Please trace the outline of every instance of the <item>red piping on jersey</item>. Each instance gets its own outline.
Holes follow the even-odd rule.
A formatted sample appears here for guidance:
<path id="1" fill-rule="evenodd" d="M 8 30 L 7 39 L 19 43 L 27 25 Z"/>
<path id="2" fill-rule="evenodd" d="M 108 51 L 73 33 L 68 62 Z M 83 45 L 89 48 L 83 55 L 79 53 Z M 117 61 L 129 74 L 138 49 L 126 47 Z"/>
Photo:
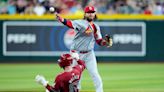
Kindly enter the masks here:
<path id="1" fill-rule="evenodd" d="M 97 42 L 96 43 L 101 46 L 105 46 L 107 44 L 106 41 L 102 40 L 104 39 L 99 39 L 95 41 Z"/>
<path id="2" fill-rule="evenodd" d="M 94 38 L 96 39 L 96 43 L 101 46 L 105 46 L 106 44 L 106 42 L 102 39 L 97 39 L 98 35 L 96 34 L 97 30 L 94 24 L 90 25 L 93 27 L 94 31 Z"/>
<path id="3" fill-rule="evenodd" d="M 91 25 L 94 30 L 94 38 L 96 39 L 98 37 L 96 33 L 97 33 L 97 30 L 94 24 L 91 24 Z"/>
<path id="4" fill-rule="evenodd" d="M 86 30 L 85 31 L 89 30 L 89 25 Z"/>

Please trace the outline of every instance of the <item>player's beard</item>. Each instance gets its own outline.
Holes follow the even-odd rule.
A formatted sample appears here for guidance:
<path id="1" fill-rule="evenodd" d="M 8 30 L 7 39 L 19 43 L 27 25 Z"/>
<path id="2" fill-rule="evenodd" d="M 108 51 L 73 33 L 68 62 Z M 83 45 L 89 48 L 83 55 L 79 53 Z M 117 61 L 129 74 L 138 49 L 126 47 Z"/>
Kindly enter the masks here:
<path id="1" fill-rule="evenodd" d="M 88 22 L 90 22 L 94 20 L 91 18 L 86 18 Z"/>
<path id="2" fill-rule="evenodd" d="M 92 18 L 84 16 L 84 20 L 85 19 L 89 22 L 90 22 L 97 19 L 97 18 L 96 14 L 94 18 Z"/>

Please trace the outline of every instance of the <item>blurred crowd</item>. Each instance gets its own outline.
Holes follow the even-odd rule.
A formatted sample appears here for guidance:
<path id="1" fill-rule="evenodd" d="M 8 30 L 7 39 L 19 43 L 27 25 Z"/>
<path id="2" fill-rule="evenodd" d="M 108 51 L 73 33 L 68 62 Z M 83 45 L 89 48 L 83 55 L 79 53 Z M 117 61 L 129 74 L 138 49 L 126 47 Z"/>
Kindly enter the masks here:
<path id="1" fill-rule="evenodd" d="M 108 14 L 147 14 L 160 15 L 164 14 L 164 0 L 0 0 L 0 14 L 33 14 L 40 15 L 49 14 L 51 13 L 49 10 L 50 7 L 55 7 L 56 11 L 62 14 L 83 14 L 83 10 L 86 5 L 90 5 L 95 6 L 96 10 L 97 8 L 97 13 Z"/>

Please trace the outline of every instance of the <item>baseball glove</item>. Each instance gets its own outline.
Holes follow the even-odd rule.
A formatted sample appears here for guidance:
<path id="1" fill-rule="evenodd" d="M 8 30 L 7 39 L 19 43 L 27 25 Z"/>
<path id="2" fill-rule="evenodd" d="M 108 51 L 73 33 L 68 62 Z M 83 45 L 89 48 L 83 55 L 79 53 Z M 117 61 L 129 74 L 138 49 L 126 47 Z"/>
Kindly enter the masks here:
<path id="1" fill-rule="evenodd" d="M 111 47 L 113 45 L 113 41 L 111 37 L 107 34 L 105 35 L 105 39 L 107 46 L 107 47 Z"/>

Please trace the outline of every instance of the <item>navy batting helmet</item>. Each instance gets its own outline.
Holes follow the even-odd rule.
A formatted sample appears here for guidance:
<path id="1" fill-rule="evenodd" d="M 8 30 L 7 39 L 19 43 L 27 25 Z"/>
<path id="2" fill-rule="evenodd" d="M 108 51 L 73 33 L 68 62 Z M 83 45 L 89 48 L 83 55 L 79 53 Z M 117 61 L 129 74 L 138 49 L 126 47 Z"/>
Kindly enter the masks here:
<path id="1" fill-rule="evenodd" d="M 72 56 L 69 54 L 62 54 L 60 57 L 60 59 L 58 61 L 59 66 L 61 67 L 70 66 L 72 64 L 73 60 Z"/>

